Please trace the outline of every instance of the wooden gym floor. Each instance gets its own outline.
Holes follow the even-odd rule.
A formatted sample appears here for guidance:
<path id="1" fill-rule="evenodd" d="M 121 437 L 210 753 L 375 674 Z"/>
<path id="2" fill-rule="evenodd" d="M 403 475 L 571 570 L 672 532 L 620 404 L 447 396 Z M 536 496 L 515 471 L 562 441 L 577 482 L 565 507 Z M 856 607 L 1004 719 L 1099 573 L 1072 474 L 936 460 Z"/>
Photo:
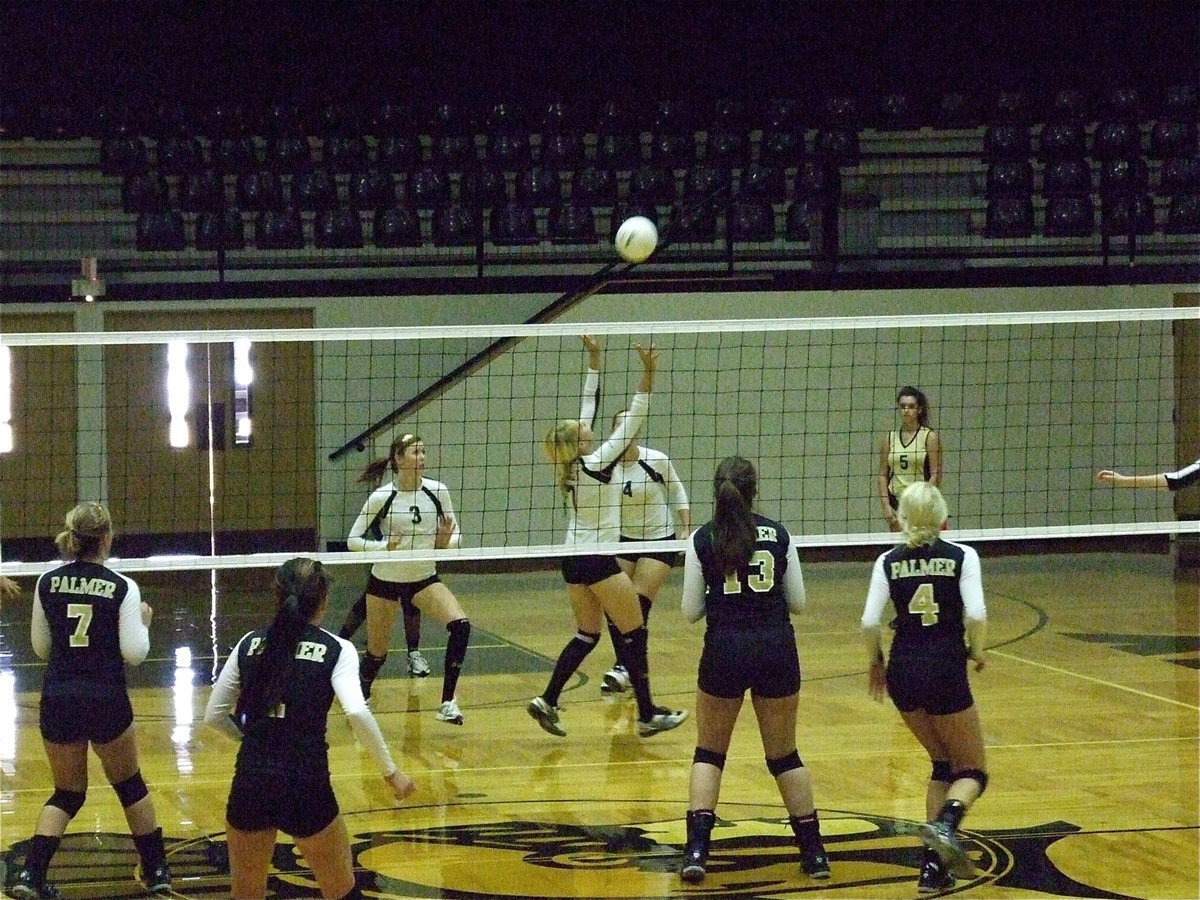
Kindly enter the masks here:
<path id="1" fill-rule="evenodd" d="M 402 808 L 391 806 L 371 762 L 335 712 L 328 727 L 335 782 L 367 896 L 414 898 L 907 898 L 917 896 L 917 838 L 929 763 L 891 706 L 868 699 L 858 627 L 870 564 L 823 562 L 804 565 L 811 606 L 795 623 L 804 674 L 797 745 L 811 771 L 833 869 L 832 881 L 815 884 L 800 873 L 774 783 L 765 769 L 751 711 L 745 709 L 729 755 L 708 877 L 701 886 L 684 886 L 677 876 L 695 725 L 644 740 L 635 737 L 632 699 L 602 697 L 598 681 L 613 659 L 605 640 L 563 696 L 566 739 L 546 735 L 525 715 L 524 702 L 539 691 L 573 626 L 558 573 L 444 576 L 471 616 L 474 632 L 459 695 L 465 726 L 437 723 L 443 631 L 427 620 L 422 641 L 434 676 L 411 680 L 403 674 L 403 652 L 392 653 L 372 705 L 402 767 L 414 776 L 419 790 Z M 985 728 L 992 785 L 963 824 L 979 875 L 953 892 L 963 898 L 1105 897 L 1194 898 L 1200 895 L 1197 738 L 1200 670 L 1197 570 L 1175 570 L 1170 555 L 1096 553 L 983 558 L 992 647 L 987 668 L 971 678 Z M 263 572 L 221 572 L 214 608 L 208 573 L 136 576 L 155 611 L 151 659 L 130 675 L 144 775 L 152 790 L 181 898 L 228 896 L 223 814 L 235 747 L 200 724 L 215 662 L 243 632 L 270 619 Z M 23 597 L 0 612 L 0 860 L 11 876 L 51 787 L 36 724 L 41 668 L 28 645 L 28 579 Z M 91 791 L 52 865 L 51 879 L 69 898 L 137 897 L 132 848 L 117 801 L 93 757 Z M 656 699 L 691 710 L 702 626 L 687 626 L 678 610 L 679 574 L 674 574 L 651 617 L 651 661 Z M 275 897 L 317 897 L 314 884 L 286 837 L 280 839 L 269 889 Z M 361 567 L 339 569 L 330 628 L 365 581 Z"/>

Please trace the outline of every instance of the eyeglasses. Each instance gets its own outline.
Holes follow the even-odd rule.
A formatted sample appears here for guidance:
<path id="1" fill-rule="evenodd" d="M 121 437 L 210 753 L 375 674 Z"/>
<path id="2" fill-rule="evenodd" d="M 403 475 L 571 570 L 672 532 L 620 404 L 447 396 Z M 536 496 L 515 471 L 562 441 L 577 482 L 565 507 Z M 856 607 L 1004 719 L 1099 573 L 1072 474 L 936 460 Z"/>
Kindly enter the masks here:
<path id="1" fill-rule="evenodd" d="M 901 403 L 897 405 L 899 409 L 919 409 L 919 404 L 913 404 Z"/>

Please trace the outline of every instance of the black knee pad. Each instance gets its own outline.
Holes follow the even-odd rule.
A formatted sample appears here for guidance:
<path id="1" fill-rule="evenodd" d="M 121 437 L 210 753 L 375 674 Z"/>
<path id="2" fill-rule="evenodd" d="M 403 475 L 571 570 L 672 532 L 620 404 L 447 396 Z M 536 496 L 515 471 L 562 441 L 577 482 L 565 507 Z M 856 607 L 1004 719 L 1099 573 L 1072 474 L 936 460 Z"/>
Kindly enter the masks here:
<path id="1" fill-rule="evenodd" d="M 795 769 L 802 768 L 803 764 L 797 750 L 793 750 L 792 752 L 782 757 L 775 759 L 766 759 L 766 764 L 768 769 L 773 776 L 777 778 L 786 772 Z"/>
<path id="2" fill-rule="evenodd" d="M 963 769 L 953 773 L 952 780 L 967 779 L 975 780 L 980 785 L 980 797 L 986 789 L 989 780 L 987 773 L 979 769 Z"/>
<path id="3" fill-rule="evenodd" d="M 931 780 L 939 782 L 951 783 L 954 778 L 951 763 L 947 760 L 934 760 L 932 763 L 932 769 Z"/>
<path id="4" fill-rule="evenodd" d="M 73 818 L 84 804 L 86 797 L 86 792 L 80 792 L 56 789 L 45 805 L 53 806 L 67 813 L 69 817 Z"/>
<path id="5" fill-rule="evenodd" d="M 696 747 L 694 752 L 693 763 L 704 763 L 712 765 L 723 771 L 727 756 L 726 754 L 713 751 L 700 747 Z"/>
<path id="6" fill-rule="evenodd" d="M 139 771 L 123 781 L 112 786 L 124 808 L 128 808 L 148 795 L 148 789 Z"/>
<path id="7" fill-rule="evenodd" d="M 471 629 L 469 619 L 463 618 L 451 622 L 446 625 L 446 629 L 451 639 L 461 635 L 460 640 L 466 640 L 469 636 Z"/>
<path id="8" fill-rule="evenodd" d="M 385 663 L 388 655 L 386 652 L 381 656 L 376 656 L 367 651 L 364 655 L 360 668 L 360 678 L 367 681 L 373 680 Z"/>

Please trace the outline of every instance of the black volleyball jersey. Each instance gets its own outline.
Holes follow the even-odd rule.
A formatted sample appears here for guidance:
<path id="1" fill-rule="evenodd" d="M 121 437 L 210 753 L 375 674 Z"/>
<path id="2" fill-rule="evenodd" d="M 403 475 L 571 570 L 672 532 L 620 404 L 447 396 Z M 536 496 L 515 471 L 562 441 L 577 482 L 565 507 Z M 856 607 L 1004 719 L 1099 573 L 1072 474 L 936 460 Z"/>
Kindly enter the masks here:
<path id="1" fill-rule="evenodd" d="M 265 717 L 250 718 L 244 713 L 242 702 L 238 703 L 233 717 L 244 734 L 236 764 L 238 772 L 265 772 L 274 774 L 321 775 L 328 772 L 328 748 L 326 737 L 328 714 L 335 696 L 333 677 L 344 649 L 343 643 L 335 635 L 309 623 L 301 633 L 282 702 Z M 244 636 L 235 651 L 241 688 L 240 701 L 244 699 L 259 670 L 267 629 L 260 629 Z"/>
<path id="2" fill-rule="evenodd" d="M 126 689 L 125 661 L 138 665 L 145 657 L 149 648 L 148 632 L 141 619 L 141 598 L 137 585 L 130 579 L 97 562 L 74 561 L 41 575 L 35 589 L 35 609 L 32 624 L 34 647 L 48 662 L 44 678 L 43 693 L 49 695 L 61 694 L 100 695 Z"/>
<path id="3" fill-rule="evenodd" d="M 932 544 L 915 547 L 900 546 L 882 555 L 875 564 L 887 582 L 888 592 L 897 615 L 896 631 L 891 647 L 892 656 L 934 656 L 966 660 L 964 615 L 966 611 L 965 601 L 972 600 L 982 606 L 982 595 L 978 588 L 978 559 L 973 549 L 940 538 Z M 972 596 L 964 596 L 964 582 Z"/>
<path id="4" fill-rule="evenodd" d="M 726 576 L 719 570 L 713 546 L 713 522 L 708 522 L 693 534 L 692 544 L 702 569 L 705 587 L 705 611 L 708 631 L 726 628 L 753 628 L 772 625 L 789 625 L 789 601 L 787 587 L 788 559 L 791 542 L 789 533 L 783 525 L 756 513 L 753 517 L 757 533 L 755 547 L 747 564 L 740 567 L 735 575 Z"/>

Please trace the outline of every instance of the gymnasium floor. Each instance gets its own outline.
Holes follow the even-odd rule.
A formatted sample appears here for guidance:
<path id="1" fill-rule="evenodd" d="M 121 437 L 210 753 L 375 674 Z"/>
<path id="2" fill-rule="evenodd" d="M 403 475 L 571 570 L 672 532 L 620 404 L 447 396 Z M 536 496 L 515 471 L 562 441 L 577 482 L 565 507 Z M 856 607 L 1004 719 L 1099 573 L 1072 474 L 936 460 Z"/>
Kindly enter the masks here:
<path id="1" fill-rule="evenodd" d="M 775 786 L 764 766 L 751 711 L 745 709 L 729 757 L 707 880 L 687 887 L 677 878 L 694 724 L 645 740 L 635 737 L 633 700 L 601 696 L 598 679 L 613 661 L 605 641 L 563 696 L 566 739 L 546 735 L 524 713 L 524 702 L 540 690 L 572 624 L 558 574 L 446 575 L 475 627 L 458 697 L 467 720 L 461 728 L 436 722 L 444 632 L 427 620 L 422 641 L 435 673 L 426 680 L 402 675 L 403 652 L 391 656 L 371 703 L 400 763 L 417 780 L 417 793 L 401 807 L 392 806 L 370 760 L 335 713 L 328 728 L 335 782 L 367 896 L 407 898 L 915 898 L 918 839 L 928 762 L 891 707 L 868 699 L 858 627 L 870 564 L 822 562 L 804 565 L 811 606 L 795 623 L 804 672 L 798 749 L 812 772 L 834 878 L 823 884 L 800 874 Z M 964 824 L 979 874 L 953 895 L 974 898 L 1092 897 L 1193 898 L 1200 896 L 1200 827 L 1197 750 L 1200 706 L 1200 579 L 1165 555 L 1099 553 L 983 558 L 992 647 L 986 671 L 971 676 L 988 743 L 991 786 Z M 229 896 L 222 813 L 236 748 L 200 723 L 215 662 L 243 632 L 270 619 L 265 572 L 221 572 L 214 609 L 209 573 L 135 576 L 155 611 L 151 659 L 130 674 L 145 776 L 154 796 L 181 898 Z M 9 872 L 19 863 L 39 808 L 52 790 L 36 726 L 41 667 L 28 646 L 29 580 L 23 598 L 0 612 L 0 860 Z M 68 898 L 138 897 L 132 848 L 117 801 L 94 762 L 89 796 L 53 863 L 50 876 Z M 651 616 L 651 663 L 657 700 L 690 709 L 702 632 L 678 614 L 679 573 L 673 575 Z M 319 896 L 289 841 L 281 838 L 273 864 L 271 897 Z M 332 628 L 365 580 L 360 567 L 338 568 Z"/>

